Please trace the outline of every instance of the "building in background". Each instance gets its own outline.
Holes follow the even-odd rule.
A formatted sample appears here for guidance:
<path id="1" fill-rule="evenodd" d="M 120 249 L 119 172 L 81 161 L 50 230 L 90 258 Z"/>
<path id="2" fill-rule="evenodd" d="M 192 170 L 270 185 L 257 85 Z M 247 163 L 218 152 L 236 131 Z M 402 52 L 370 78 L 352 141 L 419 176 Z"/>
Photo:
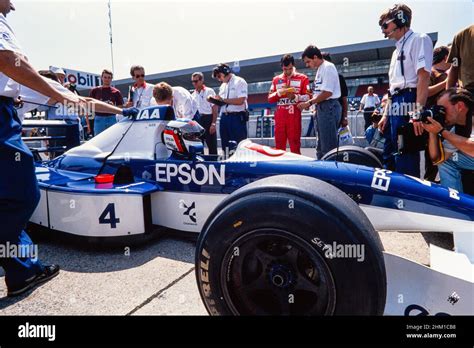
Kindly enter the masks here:
<path id="1" fill-rule="evenodd" d="M 374 86 L 374 92 L 381 96 L 386 93 L 388 86 L 388 73 L 391 56 L 395 46 L 394 41 L 384 39 L 374 41 L 320 49 L 331 54 L 332 59 L 338 70 L 345 77 L 349 90 L 349 103 L 357 107 L 368 86 Z M 290 53 L 296 58 L 296 67 L 298 71 L 307 75 L 312 82 L 314 78 L 314 71 L 305 68 L 300 58 L 302 52 L 283 52 L 277 55 L 252 59 L 242 60 L 231 64 L 238 75 L 243 77 L 248 83 L 249 98 L 248 102 L 250 111 L 255 114 L 261 114 L 262 110 L 274 110 L 276 105 L 268 104 L 267 97 L 273 77 L 281 72 L 280 61 L 282 54 Z M 219 85 L 218 81 L 212 79 L 211 74 L 214 67 L 219 62 L 215 62 L 215 64 L 168 72 L 147 75 L 147 81 L 154 84 L 163 81 L 167 82 L 172 86 L 181 86 L 192 91 L 192 86 L 190 77 L 193 72 L 200 71 L 204 73 L 207 86 L 217 89 Z M 123 95 L 127 95 L 129 85 L 133 83 L 132 79 L 115 80 L 115 87 L 119 89 Z M 428 33 L 435 46 L 438 39 L 438 33 Z"/>

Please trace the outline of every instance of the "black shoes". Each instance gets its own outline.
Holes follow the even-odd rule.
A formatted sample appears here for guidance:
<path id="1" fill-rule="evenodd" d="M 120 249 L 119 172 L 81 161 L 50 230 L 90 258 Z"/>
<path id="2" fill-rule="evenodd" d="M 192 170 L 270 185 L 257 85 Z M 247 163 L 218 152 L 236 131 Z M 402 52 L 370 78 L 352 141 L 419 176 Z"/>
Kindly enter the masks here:
<path id="1" fill-rule="evenodd" d="M 44 266 L 44 271 L 34 276 L 27 280 L 22 284 L 16 287 L 8 289 L 8 293 L 7 296 L 10 297 L 18 296 L 39 285 L 46 282 L 59 274 L 60 267 L 57 265 L 50 265 L 48 266 Z"/>

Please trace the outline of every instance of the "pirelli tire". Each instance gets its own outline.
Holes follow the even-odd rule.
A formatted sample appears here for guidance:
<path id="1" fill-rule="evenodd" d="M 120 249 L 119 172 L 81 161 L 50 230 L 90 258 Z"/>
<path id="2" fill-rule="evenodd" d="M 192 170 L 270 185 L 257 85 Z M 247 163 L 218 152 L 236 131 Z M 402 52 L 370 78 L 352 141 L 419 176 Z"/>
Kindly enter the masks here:
<path id="1" fill-rule="evenodd" d="M 198 240 L 196 255 L 196 276 L 201 297 L 209 313 L 213 315 L 383 315 L 386 297 L 386 274 L 380 238 L 368 219 L 355 202 L 337 188 L 315 178 L 297 175 L 279 175 L 256 181 L 236 191 L 224 200 L 209 217 Z M 363 250 L 357 257 L 355 250 Z M 352 256 L 347 252 L 352 249 Z"/>
<path id="2" fill-rule="evenodd" d="M 382 168 L 382 164 L 379 158 L 375 154 L 368 150 L 364 148 L 358 146 L 352 145 L 347 145 L 332 150 L 325 154 L 320 160 L 327 161 L 335 161 L 355 164 L 362 165 L 374 168 Z"/>

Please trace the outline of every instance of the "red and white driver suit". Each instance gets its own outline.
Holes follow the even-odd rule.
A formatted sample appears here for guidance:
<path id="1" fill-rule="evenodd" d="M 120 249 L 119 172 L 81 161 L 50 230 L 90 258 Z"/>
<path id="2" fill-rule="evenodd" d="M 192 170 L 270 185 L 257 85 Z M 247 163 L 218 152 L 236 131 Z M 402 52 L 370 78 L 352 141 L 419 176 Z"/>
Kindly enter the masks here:
<path id="1" fill-rule="evenodd" d="M 268 97 L 270 103 L 277 103 L 277 108 L 275 114 L 275 141 L 277 149 L 286 150 L 287 139 L 288 140 L 291 152 L 300 154 L 301 140 L 301 111 L 296 105 L 301 102 L 307 102 L 310 98 L 310 91 L 309 80 L 306 75 L 299 73 L 294 70 L 292 75 L 288 77 L 283 73 L 273 78 L 272 85 Z"/>

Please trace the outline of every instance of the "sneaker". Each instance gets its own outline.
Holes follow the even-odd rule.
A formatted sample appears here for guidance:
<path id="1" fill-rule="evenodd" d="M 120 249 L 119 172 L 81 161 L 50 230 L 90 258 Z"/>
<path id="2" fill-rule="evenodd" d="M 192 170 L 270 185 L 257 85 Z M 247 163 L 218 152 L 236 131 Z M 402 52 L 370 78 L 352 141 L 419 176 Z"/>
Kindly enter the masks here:
<path id="1" fill-rule="evenodd" d="M 53 278 L 59 274 L 60 267 L 57 265 L 51 265 L 47 266 L 44 266 L 44 271 L 30 278 L 20 285 L 13 288 L 9 288 L 7 296 L 10 297 L 18 296 L 37 286 L 46 282 Z"/>

